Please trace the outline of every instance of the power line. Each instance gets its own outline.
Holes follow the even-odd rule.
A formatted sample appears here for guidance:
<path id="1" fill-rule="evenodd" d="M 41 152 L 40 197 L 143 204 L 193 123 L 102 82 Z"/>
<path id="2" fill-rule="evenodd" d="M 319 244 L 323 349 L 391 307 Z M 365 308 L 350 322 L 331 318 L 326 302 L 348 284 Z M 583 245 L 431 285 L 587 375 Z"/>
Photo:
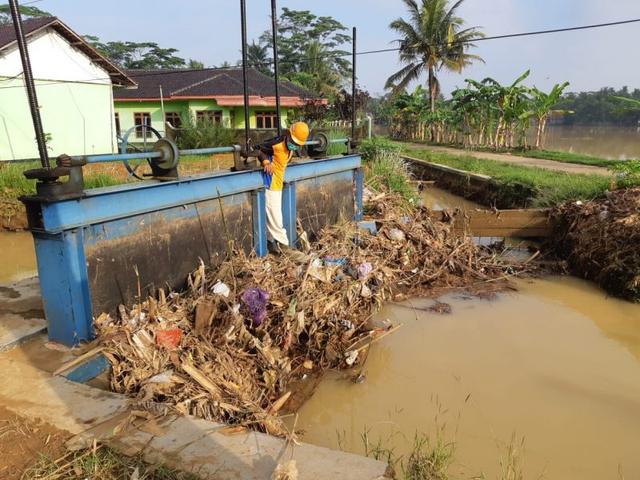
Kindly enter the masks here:
<path id="1" fill-rule="evenodd" d="M 596 29 L 631 24 L 640 23 L 640 18 L 603 23 L 536 31 L 515 33 L 492 36 L 488 36 L 475 39 L 471 42 L 454 42 L 439 44 L 433 46 L 441 46 L 472 43 L 476 42 L 543 35 L 576 31 Z M 205 70 L 210 71 L 221 71 L 238 67 L 211 67 L 203 69 L 183 69 L 164 71 L 155 71 L 144 73 L 134 74 L 130 75 L 135 78 L 148 77 L 163 75 L 169 72 L 181 73 L 185 73 Z M 351 54 L 347 52 L 341 52 L 329 55 L 303 58 L 295 61 L 284 61 L 280 60 L 278 64 L 296 64 L 305 63 L 322 59 L 336 59 L 350 56 Z M 380 49 L 357 52 L 357 56 L 394 52 L 401 51 L 400 47 Z M 85 81 L 65 81 L 65 83 L 90 83 L 94 81 L 102 81 L 111 80 L 110 76 L 105 78 L 99 78 L 89 79 Z M 265 66 L 273 66 L 274 60 L 262 62 L 247 65 L 255 68 Z M 60 82 L 52 82 L 48 83 L 41 83 L 36 86 L 53 85 L 57 84 Z M 13 88 L 22 88 L 22 86 L 0 86 L 0 89 Z M 32 4 L 43 0 L 34 0 Z"/>

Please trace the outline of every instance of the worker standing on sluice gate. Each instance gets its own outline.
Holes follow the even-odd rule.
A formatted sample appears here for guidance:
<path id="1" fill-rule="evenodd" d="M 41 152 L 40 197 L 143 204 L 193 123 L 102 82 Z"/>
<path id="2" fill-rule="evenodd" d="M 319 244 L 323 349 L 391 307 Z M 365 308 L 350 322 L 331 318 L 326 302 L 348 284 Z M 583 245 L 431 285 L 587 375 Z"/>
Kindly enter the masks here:
<path id="1" fill-rule="evenodd" d="M 254 147 L 254 151 L 263 167 L 263 177 L 266 190 L 266 204 L 267 226 L 269 241 L 269 249 L 271 253 L 280 253 L 289 250 L 289 240 L 283 224 L 282 196 L 286 169 L 294 153 L 299 152 L 306 142 L 309 136 L 309 126 L 303 122 L 296 122 L 286 131 L 282 135 L 266 141 Z"/>

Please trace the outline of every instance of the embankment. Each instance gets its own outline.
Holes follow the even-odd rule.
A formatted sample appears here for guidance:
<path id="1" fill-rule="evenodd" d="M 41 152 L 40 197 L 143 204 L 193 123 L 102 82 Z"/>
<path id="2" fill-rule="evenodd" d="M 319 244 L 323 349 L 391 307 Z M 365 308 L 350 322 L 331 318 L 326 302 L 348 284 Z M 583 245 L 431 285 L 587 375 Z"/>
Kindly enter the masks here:
<path id="1" fill-rule="evenodd" d="M 486 206 L 502 209 L 508 209 L 527 208 L 533 205 L 537 195 L 537 191 L 534 187 L 518 182 L 504 182 L 498 181 L 487 175 L 474 173 L 412 157 L 404 156 L 403 159 L 407 162 L 414 177 L 420 180 L 430 180 L 435 181 L 437 186 L 464 198 Z"/>

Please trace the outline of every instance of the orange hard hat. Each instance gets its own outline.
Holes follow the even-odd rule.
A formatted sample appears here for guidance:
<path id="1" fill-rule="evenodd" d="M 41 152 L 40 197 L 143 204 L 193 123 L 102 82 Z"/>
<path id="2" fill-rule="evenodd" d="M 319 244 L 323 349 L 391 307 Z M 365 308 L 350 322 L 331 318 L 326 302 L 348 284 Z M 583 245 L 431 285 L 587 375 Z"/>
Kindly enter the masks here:
<path id="1" fill-rule="evenodd" d="M 290 134 L 292 139 L 296 144 L 300 146 L 304 146 L 309 136 L 310 130 L 308 124 L 304 122 L 297 122 L 292 124 L 290 128 Z"/>

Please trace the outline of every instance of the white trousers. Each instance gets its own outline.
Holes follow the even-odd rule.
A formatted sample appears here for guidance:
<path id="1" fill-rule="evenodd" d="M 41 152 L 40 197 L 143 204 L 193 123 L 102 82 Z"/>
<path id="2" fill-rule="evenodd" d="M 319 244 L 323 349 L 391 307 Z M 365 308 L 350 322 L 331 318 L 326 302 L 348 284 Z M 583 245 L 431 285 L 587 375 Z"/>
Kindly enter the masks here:
<path id="1" fill-rule="evenodd" d="M 268 236 L 270 240 L 274 240 L 287 246 L 289 245 L 288 236 L 283 224 L 282 197 L 283 191 L 266 189 L 266 211 Z"/>

